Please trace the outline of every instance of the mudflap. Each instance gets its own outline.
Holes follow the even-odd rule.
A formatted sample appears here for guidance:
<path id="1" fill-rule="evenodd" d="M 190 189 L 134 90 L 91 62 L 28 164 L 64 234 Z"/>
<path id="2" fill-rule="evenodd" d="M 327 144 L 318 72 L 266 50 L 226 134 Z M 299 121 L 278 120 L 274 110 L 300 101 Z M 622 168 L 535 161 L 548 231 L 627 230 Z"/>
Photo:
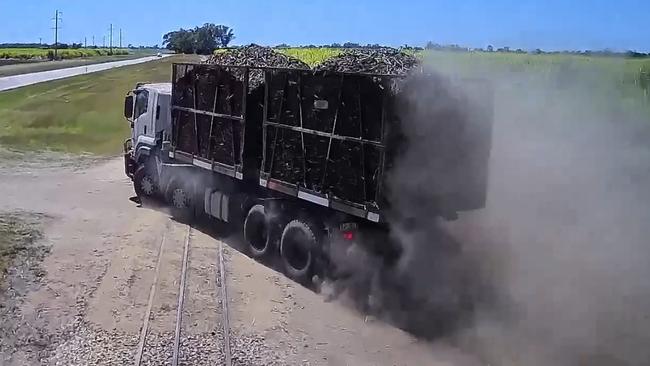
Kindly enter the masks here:
<path id="1" fill-rule="evenodd" d="M 137 165 L 132 157 L 133 156 L 129 153 L 125 153 L 127 154 L 124 154 L 124 158 L 125 174 L 131 179 L 133 179 Z"/>

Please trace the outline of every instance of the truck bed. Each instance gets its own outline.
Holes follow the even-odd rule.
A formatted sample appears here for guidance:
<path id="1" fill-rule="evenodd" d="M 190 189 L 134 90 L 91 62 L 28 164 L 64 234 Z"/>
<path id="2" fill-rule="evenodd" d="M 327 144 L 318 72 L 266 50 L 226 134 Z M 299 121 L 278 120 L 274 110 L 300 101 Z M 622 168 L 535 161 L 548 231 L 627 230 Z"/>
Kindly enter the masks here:
<path id="1" fill-rule="evenodd" d="M 248 69 L 243 67 L 224 67 L 217 65 L 173 64 L 172 109 L 172 139 L 175 155 L 181 159 L 195 161 L 204 167 L 208 166 L 215 171 L 235 177 L 241 177 L 243 171 L 242 156 L 244 145 L 243 133 L 246 119 L 246 100 L 248 76 Z"/>
<path id="2" fill-rule="evenodd" d="M 415 126 L 404 122 L 414 118 L 403 107 L 412 102 L 399 93 L 406 79 L 396 76 L 271 68 L 259 68 L 216 65 L 174 64 L 172 96 L 172 156 L 200 167 L 236 178 L 256 182 L 273 192 L 278 192 L 376 222 L 384 220 L 384 215 L 390 208 L 389 196 L 400 195 L 400 186 L 391 187 L 393 192 L 388 192 L 386 181 L 391 174 L 404 172 L 396 167 L 408 143 L 427 144 L 431 142 L 418 140 L 418 131 L 404 131 Z M 426 185 L 437 188 L 436 181 L 444 182 L 440 190 L 428 189 L 434 196 L 431 202 L 453 212 L 480 208 L 485 205 L 487 186 L 487 168 L 491 137 L 492 116 L 489 108 L 472 108 L 476 125 L 461 119 L 448 121 L 436 110 L 426 111 L 425 123 L 437 133 L 428 136 L 442 148 L 427 149 L 431 154 L 421 159 L 436 159 L 436 166 L 446 167 Z M 264 85 L 249 91 L 249 76 L 251 72 L 264 72 Z M 437 83 L 438 79 L 422 76 L 416 83 Z M 481 101 L 488 107 L 490 98 Z M 436 126 L 442 126 L 440 135 Z"/>
<path id="3" fill-rule="evenodd" d="M 390 85 L 392 77 L 328 72 L 315 72 L 299 70 L 267 70 L 264 121 L 264 153 L 260 184 L 359 216 L 368 217 L 376 221 L 382 200 L 381 191 L 384 175 L 387 132 L 396 122 L 391 111 Z"/>

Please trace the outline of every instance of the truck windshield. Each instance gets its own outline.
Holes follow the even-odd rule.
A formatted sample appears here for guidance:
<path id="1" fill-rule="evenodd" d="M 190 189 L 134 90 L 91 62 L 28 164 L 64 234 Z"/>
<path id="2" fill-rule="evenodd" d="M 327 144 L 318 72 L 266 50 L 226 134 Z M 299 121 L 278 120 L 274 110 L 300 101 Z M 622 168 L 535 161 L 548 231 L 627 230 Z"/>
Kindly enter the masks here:
<path id="1" fill-rule="evenodd" d="M 148 91 L 144 90 L 137 92 L 136 97 L 136 101 L 134 110 L 134 114 L 133 118 L 135 119 L 139 117 L 141 115 L 147 112 L 148 104 Z"/>

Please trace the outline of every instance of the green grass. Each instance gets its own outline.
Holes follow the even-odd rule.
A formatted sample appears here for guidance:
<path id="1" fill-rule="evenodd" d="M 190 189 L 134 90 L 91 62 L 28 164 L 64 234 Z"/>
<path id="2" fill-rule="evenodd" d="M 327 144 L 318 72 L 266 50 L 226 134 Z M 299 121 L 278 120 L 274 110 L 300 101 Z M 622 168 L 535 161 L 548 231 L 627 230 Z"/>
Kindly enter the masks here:
<path id="1" fill-rule="evenodd" d="M 540 54 L 542 55 L 491 52 L 420 52 L 416 55 L 429 63 L 440 68 L 453 68 L 457 70 L 471 70 L 480 69 L 518 71 L 540 73 L 552 72 L 561 69 L 569 69 L 590 68 L 601 72 L 619 74 L 637 74 L 644 69 L 650 72 L 650 58 L 635 59 L 631 58 L 575 55 L 563 54 Z"/>
<path id="2" fill-rule="evenodd" d="M 0 94 L 0 145 L 21 150 L 41 150 L 50 149 L 73 153 L 85 152 L 102 155 L 119 153 L 123 140 L 129 135 L 129 127 L 122 115 L 123 100 L 125 93 L 139 81 L 170 81 L 171 61 L 180 60 L 178 56 L 154 62 L 138 65 L 26 87 Z M 597 92 L 593 93 L 595 104 L 615 103 L 619 106 L 650 114 L 650 100 L 648 96 L 650 81 L 650 60 L 607 57 L 591 57 L 575 55 L 539 55 L 504 53 L 489 53 L 421 52 L 416 55 L 437 69 L 467 75 L 493 75 L 506 77 L 514 73 L 557 86 L 571 92 L 570 80 L 578 80 Z M 314 65 L 341 52 L 337 49 L 321 48 L 317 49 L 283 49 L 279 51 L 299 58 L 310 65 Z"/>
<path id="3" fill-rule="evenodd" d="M 0 65 L 0 77 L 2 77 L 37 72 L 53 70 L 72 67 L 103 63 L 117 61 L 133 59 L 147 56 L 147 54 L 137 54 L 134 53 L 126 55 L 98 56 L 52 61 L 43 61 L 16 63 L 4 65 Z"/>
<path id="4" fill-rule="evenodd" d="M 34 85 L 0 93 L 0 145 L 11 148 L 26 150 L 53 150 L 74 153 L 84 152 L 102 155 L 109 155 L 119 153 L 124 139 L 129 135 L 129 126 L 123 116 L 123 103 L 125 94 L 141 81 L 156 82 L 170 82 L 171 62 L 180 60 L 176 57 L 171 57 L 162 60 Z"/>
<path id="5" fill-rule="evenodd" d="M 484 76 L 499 78 L 515 77 L 520 80 L 526 80 L 545 83 L 545 85 L 554 86 L 559 90 L 569 90 L 574 86 L 570 83 L 579 82 L 584 90 L 588 90 L 593 95 L 603 99 L 593 103 L 617 103 L 622 106 L 648 112 L 650 104 L 650 58 L 636 59 L 632 58 L 555 54 L 544 54 L 540 55 L 490 52 L 422 52 L 417 55 L 434 69 L 459 75 Z"/>
<path id="6" fill-rule="evenodd" d="M 534 74 L 539 77 L 553 78 L 566 73 L 583 74 L 588 73 L 593 75 L 600 87 L 612 87 L 632 93 L 650 89 L 650 58 L 639 59 L 561 54 L 544 54 L 540 55 L 491 52 L 471 52 L 420 51 L 414 52 L 415 56 L 439 70 L 450 71 L 461 74 L 476 74 L 482 72 L 520 72 Z M 343 49 L 323 48 L 285 48 L 278 51 L 300 59 L 311 66 L 317 65 L 327 59 L 342 53 Z"/>
<path id="7" fill-rule="evenodd" d="M 17 59 L 48 58 L 48 54 L 53 54 L 54 50 L 52 49 L 28 48 L 0 48 L 0 59 L 14 58 Z M 109 49 L 59 49 L 57 52 L 58 57 L 64 59 L 98 56 L 105 56 L 110 54 Z M 129 53 L 127 49 L 113 49 L 113 55 L 125 55 Z"/>

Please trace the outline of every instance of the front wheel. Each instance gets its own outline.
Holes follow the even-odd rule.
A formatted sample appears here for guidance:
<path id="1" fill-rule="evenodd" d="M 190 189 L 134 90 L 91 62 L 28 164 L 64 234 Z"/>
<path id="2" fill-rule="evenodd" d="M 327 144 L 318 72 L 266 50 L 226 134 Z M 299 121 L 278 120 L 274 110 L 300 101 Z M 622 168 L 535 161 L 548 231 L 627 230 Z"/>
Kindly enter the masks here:
<path id="1" fill-rule="evenodd" d="M 158 196 L 159 192 L 159 188 L 158 181 L 155 176 L 146 166 L 140 166 L 136 171 L 133 178 L 134 190 L 137 196 L 141 199 L 152 199 Z"/>

